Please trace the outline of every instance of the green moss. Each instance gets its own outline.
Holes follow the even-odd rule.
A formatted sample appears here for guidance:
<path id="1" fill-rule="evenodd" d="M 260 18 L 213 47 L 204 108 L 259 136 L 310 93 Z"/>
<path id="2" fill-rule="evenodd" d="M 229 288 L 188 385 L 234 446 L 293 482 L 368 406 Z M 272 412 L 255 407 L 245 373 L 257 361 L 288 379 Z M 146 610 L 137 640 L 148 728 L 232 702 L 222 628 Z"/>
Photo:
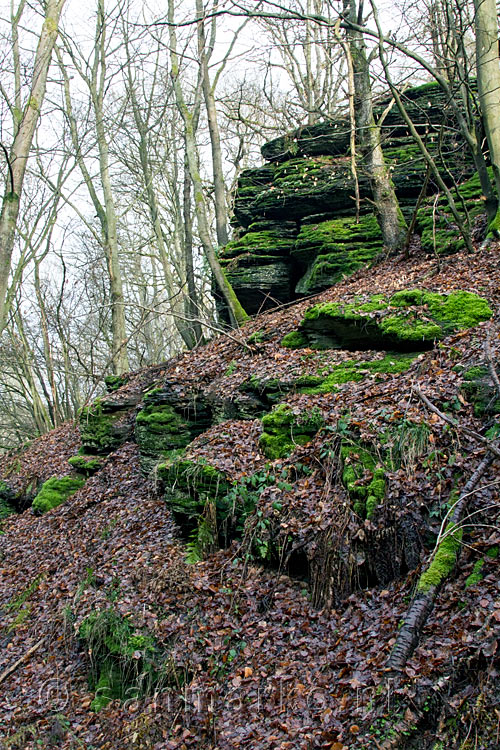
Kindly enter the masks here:
<path id="1" fill-rule="evenodd" d="M 416 230 L 421 236 L 422 248 L 428 252 L 436 252 L 440 255 L 455 253 L 461 251 L 465 248 L 465 243 L 460 234 L 445 197 L 444 196 L 435 203 L 435 198 L 429 198 L 419 210 L 417 219 Z M 476 174 L 468 180 L 459 185 L 459 192 L 466 205 L 470 220 L 484 213 L 484 202 L 478 175 Z M 462 219 L 466 225 L 466 217 L 460 201 L 455 198 L 457 207 Z M 493 179 L 492 168 L 488 168 L 489 178 Z"/>
<path id="2" fill-rule="evenodd" d="M 473 404 L 475 415 L 480 417 L 486 414 L 496 414 L 500 413 L 500 401 L 491 377 L 488 366 L 483 365 L 468 368 L 463 374 L 463 381 L 460 389 L 469 402 Z M 495 438 L 497 430 L 494 425 L 490 436 Z"/>
<path id="3" fill-rule="evenodd" d="M 33 502 L 32 507 L 36 513 L 41 514 L 46 512 L 58 506 L 66 500 L 85 484 L 85 479 L 81 477 L 70 476 L 66 476 L 61 478 L 54 477 L 44 482 L 39 492 L 36 496 Z"/>
<path id="4" fill-rule="evenodd" d="M 153 432 L 160 434 L 165 431 L 176 432 L 186 427 L 185 423 L 171 406 L 163 404 L 162 405 L 154 404 L 141 409 L 136 418 L 137 425 L 146 425 Z"/>
<path id="5" fill-rule="evenodd" d="M 83 449 L 90 453 L 101 453 L 105 454 L 114 450 L 122 444 L 124 437 L 120 430 L 115 430 L 115 424 L 124 414 L 123 410 L 114 411 L 108 410 L 104 407 L 102 398 L 98 398 L 90 405 L 85 407 L 80 411 L 79 420 L 80 433 L 82 442 Z"/>
<path id="6" fill-rule="evenodd" d="M 287 256 L 292 248 L 294 243 L 292 238 L 280 236 L 278 232 L 274 231 L 250 231 L 237 240 L 232 241 L 225 245 L 222 252 L 223 259 L 233 258 L 246 253 L 250 253 L 253 255 L 264 256 L 268 255 L 273 256 Z"/>
<path id="7" fill-rule="evenodd" d="M 447 295 L 416 289 L 398 291 L 388 300 L 381 294 L 347 303 L 330 302 L 317 304 L 306 310 L 299 332 L 306 334 L 309 345 L 314 348 L 378 348 L 407 350 L 411 348 L 427 348 L 435 341 L 454 331 L 474 326 L 492 316 L 492 311 L 486 300 L 473 293 L 462 291 L 453 292 Z"/>
<path id="8" fill-rule="evenodd" d="M 341 305 L 340 303 L 328 302 L 314 305 L 306 310 L 304 316 L 304 320 L 311 321 L 317 320 L 321 317 L 336 317 L 341 316 L 350 319 L 359 320 L 363 317 L 358 312 L 358 306 L 355 304 L 349 304 Z"/>
<path id="9" fill-rule="evenodd" d="M 498 545 L 494 545 L 486 551 L 486 555 L 491 559 L 496 559 L 498 558 L 500 549 Z"/>
<path id="10" fill-rule="evenodd" d="M 458 291 L 445 295 L 427 295 L 426 299 L 431 315 L 444 326 L 445 330 L 450 331 L 460 330 L 476 326 L 480 322 L 488 320 L 492 317 L 493 311 L 486 300 L 473 293 L 462 291 Z"/>
<path id="11" fill-rule="evenodd" d="M 431 341 L 442 337 L 442 331 L 439 325 L 431 322 L 426 322 L 416 318 L 411 318 L 400 316 L 386 316 L 380 323 L 380 329 L 383 335 L 395 340 L 407 342 L 415 342 Z"/>
<path id="12" fill-rule="evenodd" d="M 180 524 L 191 532 L 197 525 L 198 518 L 203 512 L 207 501 L 215 501 L 219 514 L 219 521 L 225 514 L 225 509 L 221 504 L 231 485 L 225 474 L 201 459 L 195 461 L 180 457 L 175 457 L 157 465 L 157 475 L 164 485 L 166 502 Z"/>
<path id="13" fill-rule="evenodd" d="M 440 542 L 432 560 L 428 568 L 420 577 L 417 588 L 419 592 L 426 593 L 430 588 L 439 586 L 450 574 L 453 570 L 455 566 L 462 539 L 462 530 L 457 528 L 455 524 L 449 523 L 446 527 L 444 535 Z"/>
<path id="14" fill-rule="evenodd" d="M 385 470 L 381 467 L 377 467 L 376 459 L 370 450 L 359 445 L 344 442 L 341 446 L 341 457 L 343 466 L 342 473 L 342 481 L 346 489 L 354 511 L 361 518 L 373 519 L 377 507 L 383 503 L 386 491 Z"/>
<path id="15" fill-rule="evenodd" d="M 289 405 L 284 403 L 276 405 L 271 412 L 262 417 L 263 432 L 259 440 L 260 447 L 266 456 L 272 460 L 284 457 L 293 451 L 297 445 L 304 445 L 309 442 L 313 436 L 324 425 L 324 419 L 319 409 L 313 408 L 310 413 L 295 414 Z"/>
<path id="16" fill-rule="evenodd" d="M 146 632 L 136 630 L 127 618 L 112 609 L 92 612 L 81 624 L 78 633 L 80 638 L 86 645 L 90 662 L 89 687 L 96 692 L 91 706 L 92 710 L 99 711 L 113 699 L 123 700 L 140 697 L 151 693 L 160 680 L 166 676 L 167 670 L 171 668 L 171 662 L 162 666 L 158 648 L 152 636 Z"/>
<path id="17" fill-rule="evenodd" d="M 403 355 L 395 353 L 390 353 L 380 360 L 364 361 L 353 360 L 333 366 L 330 373 L 326 376 L 303 376 L 296 381 L 295 385 L 301 393 L 315 395 L 323 393 L 335 392 L 339 384 L 350 382 L 358 382 L 370 374 L 398 374 L 404 372 L 409 368 L 417 354 Z"/>
<path id="18" fill-rule="evenodd" d="M 477 560 L 473 567 L 473 571 L 467 578 L 465 582 L 465 587 L 467 588 L 471 586 L 475 585 L 480 582 L 483 578 L 481 571 L 484 565 L 484 560 L 480 559 L 481 560 Z"/>
<path id="19" fill-rule="evenodd" d="M 68 463 L 78 472 L 86 476 L 91 476 L 102 468 L 102 461 L 94 456 L 88 456 L 80 454 L 68 459 Z"/>
<path id="20" fill-rule="evenodd" d="M 373 472 L 373 478 L 367 487 L 366 512 L 366 516 L 369 520 L 373 518 L 377 506 L 381 504 L 385 497 L 386 488 L 385 473 L 383 469 L 379 468 Z"/>
<path id="21" fill-rule="evenodd" d="M 15 494 L 6 482 L 0 479 L 0 520 L 7 517 L 15 512 L 14 504 L 15 498 Z"/>
<path id="22" fill-rule="evenodd" d="M 280 343 L 284 347 L 293 349 L 307 347 L 307 337 L 302 333 L 298 331 L 292 331 L 284 336 Z"/>
<path id="23" fill-rule="evenodd" d="M 124 375 L 109 375 L 104 378 L 104 382 L 106 386 L 108 392 L 113 392 L 117 390 L 125 384 L 128 380 L 128 375 L 126 374 Z"/>

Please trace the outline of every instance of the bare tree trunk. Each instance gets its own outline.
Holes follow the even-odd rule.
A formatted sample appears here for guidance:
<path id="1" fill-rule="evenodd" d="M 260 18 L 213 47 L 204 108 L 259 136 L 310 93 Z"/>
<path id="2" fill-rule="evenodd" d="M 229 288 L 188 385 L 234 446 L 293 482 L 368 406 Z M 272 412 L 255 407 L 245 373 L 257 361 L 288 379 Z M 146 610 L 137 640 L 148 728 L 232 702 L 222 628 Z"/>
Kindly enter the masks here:
<path id="1" fill-rule="evenodd" d="M 208 215 L 203 185 L 199 169 L 199 158 L 193 123 L 193 116 L 186 104 L 181 86 L 179 63 L 177 52 L 177 41 L 174 23 L 174 0 L 168 0 L 168 11 L 171 65 L 171 74 L 174 87 L 176 102 L 184 123 L 185 132 L 186 156 L 194 191 L 194 202 L 199 234 L 203 249 L 215 280 L 227 304 L 232 324 L 237 327 L 248 319 L 217 259 L 210 234 Z"/>
<path id="2" fill-rule="evenodd" d="M 25 105 L 20 121 L 17 125 L 9 155 L 9 181 L 4 194 L 0 216 L 0 331 L 4 329 L 7 313 L 6 300 L 13 248 L 25 173 L 29 154 L 45 94 L 48 71 L 50 65 L 53 49 L 58 33 L 58 27 L 60 16 L 65 0 L 48 0 L 46 7 L 45 17 L 36 52 L 29 98 Z M 19 84 L 20 70 L 16 70 L 15 75 Z M 19 90 L 16 83 L 16 99 Z"/>
<path id="3" fill-rule="evenodd" d="M 498 48 L 498 20 L 495 0 L 474 0 L 475 14 L 476 48 L 476 58 L 479 98 L 483 122 L 488 143 L 497 195 L 500 199 L 500 70 Z M 488 235 L 496 237 L 500 236 L 500 206 L 498 206 L 496 214 L 489 226 Z"/>
<path id="4" fill-rule="evenodd" d="M 188 350 L 192 348 L 197 344 L 197 337 L 193 333 L 191 325 L 184 320 L 184 292 L 175 282 L 165 240 L 156 193 L 153 186 L 153 177 L 149 155 L 147 136 L 148 132 L 148 123 L 144 116 L 138 101 L 132 75 L 131 60 L 127 38 L 125 36 L 125 47 L 127 55 L 127 74 L 128 90 L 138 137 L 138 148 L 147 204 L 151 222 L 158 249 L 170 305 L 173 313 L 173 322 Z"/>
<path id="5" fill-rule="evenodd" d="M 380 128 L 376 125 L 373 113 L 373 102 L 370 75 L 370 64 L 363 33 L 352 28 L 347 28 L 347 36 L 352 60 L 354 75 L 356 125 L 362 157 L 371 186 L 379 223 L 385 247 L 392 252 L 403 248 L 406 236 L 406 226 L 385 161 L 380 140 Z M 347 20 L 360 25 L 363 19 L 363 0 L 357 8 L 356 0 L 345 0 L 344 11 Z"/>
<path id="6" fill-rule="evenodd" d="M 204 20 L 200 20 L 197 27 L 199 64 L 201 69 L 201 81 L 207 116 L 210 137 L 214 186 L 214 196 L 217 242 L 220 247 L 224 246 L 229 240 L 227 228 L 227 213 L 224 176 L 223 171 L 221 142 L 217 114 L 214 90 L 210 80 L 208 62 L 214 42 L 214 32 L 208 50 L 205 34 Z M 197 17 L 203 19 L 204 11 L 203 0 L 196 0 L 196 7 Z M 212 20 L 213 30 L 215 30 L 215 19 Z"/>
<path id="7" fill-rule="evenodd" d="M 186 307 L 187 317 L 193 321 L 193 332 L 197 343 L 203 342 L 203 333 L 200 321 L 200 312 L 198 302 L 198 296 L 195 281 L 193 255 L 193 239 L 191 185 L 191 181 L 186 155 L 184 161 L 183 202 L 184 244 L 184 249 L 186 273 L 186 279 L 188 291 L 188 297 Z"/>
<path id="8" fill-rule="evenodd" d="M 77 64 L 75 53 L 68 47 L 66 47 L 80 76 L 87 86 L 95 119 L 96 143 L 98 151 L 99 174 L 103 198 L 102 203 L 94 185 L 94 181 L 88 170 L 83 156 L 71 99 L 69 77 L 61 56 L 58 52 L 60 68 L 63 76 L 66 114 L 70 127 L 72 143 L 76 159 L 98 217 L 101 229 L 101 244 L 105 255 L 109 278 L 109 290 L 111 302 L 111 334 L 112 368 L 117 375 L 129 370 L 124 296 L 122 276 L 120 267 L 117 228 L 117 218 L 109 167 L 109 150 L 104 113 L 104 95 L 108 85 L 106 74 L 107 63 L 106 36 L 106 24 L 104 0 L 98 0 L 95 41 L 89 74 Z"/>

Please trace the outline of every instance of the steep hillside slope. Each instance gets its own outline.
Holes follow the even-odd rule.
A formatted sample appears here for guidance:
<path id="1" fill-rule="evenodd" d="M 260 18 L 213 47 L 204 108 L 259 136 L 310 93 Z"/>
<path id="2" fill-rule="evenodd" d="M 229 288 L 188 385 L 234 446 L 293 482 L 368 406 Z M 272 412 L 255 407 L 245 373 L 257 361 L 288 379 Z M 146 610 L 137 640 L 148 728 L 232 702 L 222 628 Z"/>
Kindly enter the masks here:
<path id="1" fill-rule="evenodd" d="M 2 520 L 0 591 L 0 738 L 5 748 L 333 748 L 497 748 L 500 697 L 498 671 L 500 512 L 496 439 L 500 406 L 499 366 L 500 249 L 494 245 L 486 252 L 435 260 L 414 249 L 410 260 L 390 260 L 357 274 L 315 297 L 260 315 L 243 328 L 162 365 L 107 382 L 109 390 L 81 413 L 79 429 L 69 424 L 32 443 L 23 453 L 0 460 L 2 502 L 21 511 Z M 438 588 L 435 606 L 418 636 L 417 648 L 396 671 L 386 666 L 413 598 Z M 489 450 L 492 459 L 465 499 L 462 520 L 445 534 L 429 567 L 431 555 L 460 494 Z M 69 477 L 80 481 L 80 489 L 59 482 Z"/>

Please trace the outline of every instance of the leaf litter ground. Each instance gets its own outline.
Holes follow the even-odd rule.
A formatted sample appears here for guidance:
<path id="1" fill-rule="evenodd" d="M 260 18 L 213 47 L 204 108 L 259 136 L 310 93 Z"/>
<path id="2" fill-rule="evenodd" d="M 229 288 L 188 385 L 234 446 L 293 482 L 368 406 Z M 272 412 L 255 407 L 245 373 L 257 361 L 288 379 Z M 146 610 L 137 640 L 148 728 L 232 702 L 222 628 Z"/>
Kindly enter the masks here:
<path id="1" fill-rule="evenodd" d="M 154 483 L 140 476 L 137 447 L 129 442 L 107 458 L 102 469 L 65 504 L 38 519 L 29 511 L 4 521 L 1 542 L 0 602 L 1 626 L 0 680 L 0 738 L 5 748 L 165 748 L 326 748 L 433 747 L 437 737 L 450 737 L 450 723 L 456 721 L 455 736 L 471 737 L 470 747 L 493 748 L 498 740 L 498 637 L 500 618 L 498 560 L 484 558 L 483 579 L 466 588 L 474 563 L 498 541 L 498 461 L 471 500 L 469 509 L 484 526 L 470 525 L 457 570 L 443 588 L 417 648 L 402 674 L 386 675 L 385 664 L 418 577 L 418 569 L 386 585 L 354 591 L 342 603 L 320 609 L 313 606 L 305 570 L 292 575 L 247 560 L 238 544 L 189 566 L 177 529 Z M 416 516 L 430 506 L 438 508 L 454 488 L 459 474 L 467 479 L 485 451 L 479 444 L 428 412 L 410 388 L 415 384 L 437 405 L 455 403 L 453 414 L 461 424 L 483 432 L 485 427 L 465 399 L 457 400 L 461 378 L 456 363 L 467 367 L 484 360 L 483 347 L 488 329 L 495 358 L 499 353 L 500 257 L 498 248 L 479 254 L 454 256 L 436 268 L 435 260 L 392 261 L 359 273 L 313 300 L 332 301 L 420 286 L 440 293 L 462 288 L 486 296 L 495 311 L 495 321 L 446 339 L 440 347 L 419 356 L 408 371 L 400 375 L 367 375 L 362 382 L 341 384 L 339 392 L 319 395 L 287 395 L 286 400 L 296 411 L 317 407 L 333 432 L 340 417 L 349 411 L 363 439 L 375 440 L 399 414 L 430 427 L 434 460 L 432 466 L 416 461 L 389 474 L 388 507 L 394 512 L 403 505 Z M 195 352 L 183 354 L 164 365 L 133 373 L 114 398 L 125 398 L 164 378 L 217 390 L 231 399 L 239 385 L 248 377 L 289 379 L 356 357 L 363 360 L 380 357 L 380 353 L 289 351 L 278 345 L 282 337 L 297 326 L 311 300 L 259 316 L 231 338 L 221 336 Z M 148 697 L 124 702 L 115 700 L 97 714 L 89 709 L 94 696 L 88 688 L 88 658 L 77 636 L 80 623 L 92 612 L 113 607 L 140 632 L 149 631 L 175 665 L 175 680 Z M 278 465 L 287 483 L 263 490 L 258 507 L 264 519 L 313 561 L 318 537 L 342 510 L 343 498 L 328 489 L 324 431 Z M 259 421 L 225 422 L 209 429 L 188 448 L 190 457 L 204 457 L 236 481 L 265 467 L 268 462 L 259 449 Z M 67 473 L 67 460 L 79 447 L 78 430 L 71 424 L 38 439 L 20 455 L 2 458 L 0 472 L 17 489 Z M 349 519 L 354 535 L 370 531 L 365 520 Z M 270 337 L 254 346 L 247 341 L 257 330 Z M 294 468 L 298 465 L 309 467 L 305 476 Z"/>

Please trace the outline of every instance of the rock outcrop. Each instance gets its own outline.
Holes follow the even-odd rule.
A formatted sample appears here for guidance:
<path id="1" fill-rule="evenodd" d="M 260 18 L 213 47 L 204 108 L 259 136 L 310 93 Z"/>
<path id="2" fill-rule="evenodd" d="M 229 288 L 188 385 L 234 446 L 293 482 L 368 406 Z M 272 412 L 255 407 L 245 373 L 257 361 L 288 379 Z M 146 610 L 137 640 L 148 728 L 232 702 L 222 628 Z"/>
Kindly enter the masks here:
<path id="1" fill-rule="evenodd" d="M 358 166 L 358 184 L 361 201 L 359 221 L 356 220 L 355 191 L 349 156 L 349 124 L 345 118 L 299 129 L 264 145 L 261 152 L 268 163 L 258 168 L 245 170 L 240 176 L 234 200 L 235 239 L 222 249 L 220 260 L 244 308 L 251 313 L 310 294 L 318 293 L 374 260 L 383 250 L 382 238 L 374 211 L 369 181 L 360 162 Z M 442 177 L 448 184 L 461 183 L 471 177 L 474 168 L 464 143 L 459 138 L 444 95 L 437 84 L 430 83 L 405 91 L 406 109 L 440 168 Z M 403 212 L 410 220 L 426 178 L 428 196 L 439 192 L 432 176 L 426 175 L 426 164 L 395 105 L 387 112 L 388 101 L 383 101 L 376 109 L 376 118 L 384 116 L 381 134 L 383 149 Z M 424 248 L 432 252 L 437 245 L 442 253 L 460 249 L 456 228 L 443 201 L 438 198 L 437 207 L 432 204 L 422 206 L 418 215 L 417 230 L 422 233 Z M 474 216 L 481 208 L 479 184 L 472 179 L 466 190 L 467 210 Z"/>

